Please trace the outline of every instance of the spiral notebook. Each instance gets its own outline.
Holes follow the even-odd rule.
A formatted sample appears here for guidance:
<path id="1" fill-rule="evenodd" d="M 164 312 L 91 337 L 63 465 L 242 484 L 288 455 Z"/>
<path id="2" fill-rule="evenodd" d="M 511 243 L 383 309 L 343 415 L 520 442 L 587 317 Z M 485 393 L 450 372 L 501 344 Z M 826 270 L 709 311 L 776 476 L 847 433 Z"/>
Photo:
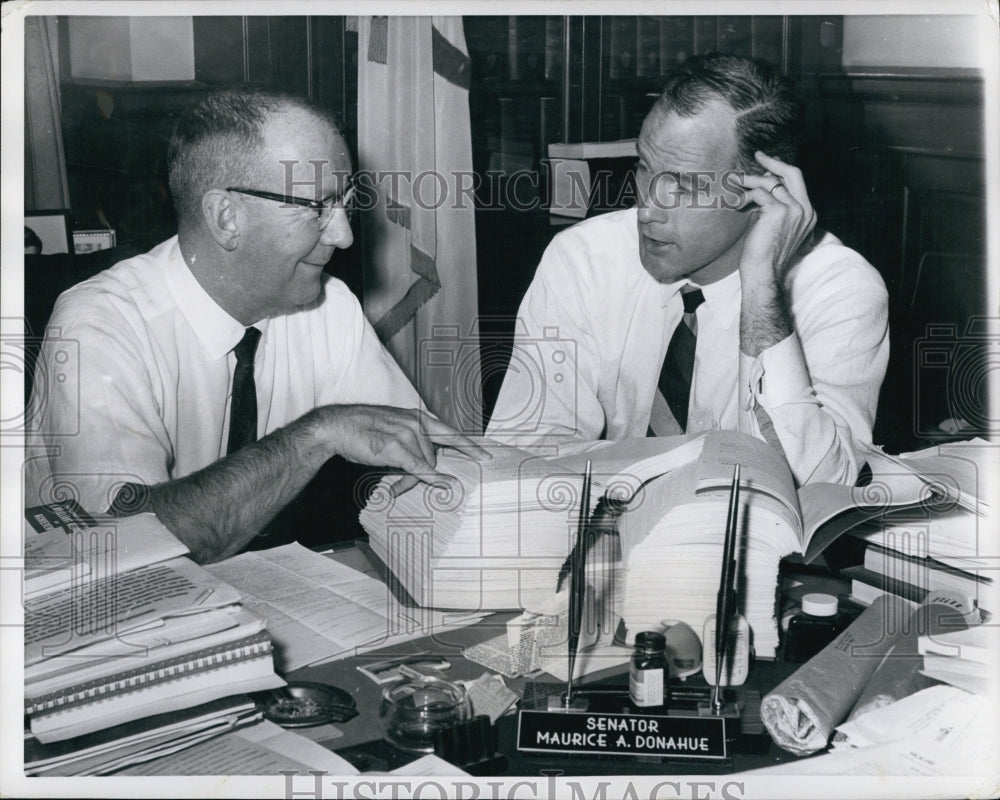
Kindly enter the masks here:
<path id="1" fill-rule="evenodd" d="M 237 693 L 255 692 L 282 686 L 285 682 L 274 673 L 271 639 L 265 630 L 236 641 L 197 650 L 189 654 L 160 661 L 26 701 L 25 713 L 29 715 L 31 732 L 43 743 L 63 740 L 158 713 L 186 708 Z"/>

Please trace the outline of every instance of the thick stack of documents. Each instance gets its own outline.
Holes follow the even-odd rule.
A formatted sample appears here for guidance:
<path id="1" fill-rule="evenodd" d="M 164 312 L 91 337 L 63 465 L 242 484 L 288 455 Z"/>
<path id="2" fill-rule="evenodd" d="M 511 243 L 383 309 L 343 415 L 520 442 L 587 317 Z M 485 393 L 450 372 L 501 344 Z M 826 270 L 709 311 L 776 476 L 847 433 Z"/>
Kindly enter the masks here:
<path id="1" fill-rule="evenodd" d="M 27 582 L 30 592 L 25 601 L 25 711 L 32 736 L 43 745 L 81 737 L 115 726 L 240 694 L 281 686 L 285 682 L 274 673 L 270 639 L 260 618 L 239 607 L 240 593 L 183 555 L 186 549 L 152 514 L 98 521 L 69 506 L 27 510 Z M 91 770 L 95 762 L 61 754 L 56 767 L 79 761 Z M 32 580 L 32 569 L 48 573 L 42 584 Z M 115 748 L 103 742 L 100 752 L 114 756 Z M 63 520 L 64 524 L 47 527 L 38 520 Z M 62 573 L 67 580 L 53 580 L 51 573 Z M 32 538 L 46 537 L 44 548 Z M 153 736 L 162 744 L 162 731 Z M 52 569 L 61 557 L 64 565 Z"/>
<path id="2" fill-rule="evenodd" d="M 516 449 L 493 448 L 491 461 L 474 461 L 453 450 L 439 456 L 437 468 L 458 478 L 462 489 L 454 494 L 423 483 L 393 499 L 382 484 L 359 517 L 369 535 L 371 547 L 417 603 L 433 608 L 484 609 L 522 608 L 554 593 L 559 570 L 574 541 L 582 482 L 580 475 L 555 467 L 543 459 Z"/>
<path id="3" fill-rule="evenodd" d="M 729 489 L 720 487 L 697 490 L 706 475 L 707 459 L 719 457 L 710 438 L 700 459 L 646 484 L 619 522 L 625 577 L 623 617 L 630 638 L 640 631 L 661 628 L 664 619 L 686 621 L 701 637 L 706 618 L 715 613 L 722 563 Z M 752 628 L 756 653 L 770 657 L 779 645 L 775 616 L 775 592 L 780 558 L 799 549 L 795 509 L 760 488 L 760 479 L 751 468 L 755 460 L 742 457 L 742 475 L 750 490 L 741 492 L 739 532 L 737 542 L 739 608 Z M 758 459 L 774 453 L 765 443 L 747 439 L 748 446 L 759 450 Z"/>
<path id="4" fill-rule="evenodd" d="M 545 458 L 519 449 L 486 443 L 493 459 L 478 462 L 450 449 L 439 454 L 437 469 L 458 478 L 462 489 L 456 493 L 423 483 L 394 498 L 387 480 L 376 489 L 359 518 L 369 536 L 372 549 L 419 605 L 441 608 L 490 610 L 532 608 L 544 604 L 555 594 L 560 571 L 576 540 L 585 462 L 591 459 L 594 488 L 591 494 L 591 513 L 603 493 L 613 492 L 617 498 L 630 496 L 646 478 L 670 469 L 698 454 L 700 438 L 674 437 L 613 443 L 601 442 L 580 453 L 559 458 Z"/>

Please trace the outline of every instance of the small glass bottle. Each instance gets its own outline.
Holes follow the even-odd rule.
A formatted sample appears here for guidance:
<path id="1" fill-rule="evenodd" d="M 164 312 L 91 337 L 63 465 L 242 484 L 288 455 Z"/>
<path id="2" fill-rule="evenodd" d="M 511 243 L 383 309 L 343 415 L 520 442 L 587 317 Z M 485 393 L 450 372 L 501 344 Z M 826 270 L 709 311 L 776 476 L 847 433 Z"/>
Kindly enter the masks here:
<path id="1" fill-rule="evenodd" d="M 667 664 L 665 648 L 665 637 L 661 632 L 647 631 L 636 634 L 629 679 L 629 696 L 633 705 L 640 708 L 648 708 L 663 707 L 669 700 L 669 669 Z"/>
<path id="2" fill-rule="evenodd" d="M 848 625 L 847 615 L 839 613 L 838 600 L 835 596 L 823 593 L 804 594 L 801 600 L 801 611 L 789 620 L 784 651 L 785 661 L 792 663 L 801 663 L 810 659 L 836 638 Z"/>

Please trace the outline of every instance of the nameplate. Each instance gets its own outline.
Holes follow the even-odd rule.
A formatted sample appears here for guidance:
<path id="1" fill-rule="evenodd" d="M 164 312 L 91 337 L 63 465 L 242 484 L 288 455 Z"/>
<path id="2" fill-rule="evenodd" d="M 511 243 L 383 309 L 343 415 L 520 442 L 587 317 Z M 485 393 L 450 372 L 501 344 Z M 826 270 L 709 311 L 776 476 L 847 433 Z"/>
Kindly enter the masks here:
<path id="1" fill-rule="evenodd" d="M 691 759 L 727 759 L 725 727 L 725 718 L 713 716 L 661 716 L 606 713 L 536 711 L 522 710 L 519 715 L 517 750 L 532 752 L 634 756 L 655 756 Z"/>

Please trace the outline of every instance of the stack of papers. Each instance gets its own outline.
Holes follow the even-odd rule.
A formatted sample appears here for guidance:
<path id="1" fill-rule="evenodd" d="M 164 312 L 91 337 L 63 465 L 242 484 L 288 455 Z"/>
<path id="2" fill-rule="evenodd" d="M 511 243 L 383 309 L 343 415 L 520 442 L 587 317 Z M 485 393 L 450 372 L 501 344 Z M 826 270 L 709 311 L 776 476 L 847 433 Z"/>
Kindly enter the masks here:
<path id="1" fill-rule="evenodd" d="M 268 631 L 275 645 L 275 661 L 282 673 L 320 662 L 345 658 L 375 649 L 469 625 L 482 618 L 483 614 L 443 612 L 405 606 L 393 595 L 382 581 L 294 543 L 267 550 L 244 553 L 207 567 L 216 577 L 237 588 L 242 595 L 242 605 L 256 616 L 266 619 Z"/>
<path id="2" fill-rule="evenodd" d="M 386 483 L 381 484 L 360 515 L 361 524 L 368 533 L 372 549 L 419 605 L 440 608 L 494 610 L 527 607 L 555 594 L 560 568 L 575 542 L 582 489 L 582 475 L 515 448 L 489 447 L 493 459 L 477 462 L 456 451 L 446 451 L 438 456 L 437 469 L 458 478 L 462 490 L 453 493 L 422 483 L 397 497 L 391 497 Z M 591 492 L 591 511 L 596 504 L 600 494 Z"/>
<path id="3" fill-rule="evenodd" d="M 879 450 L 869 454 L 888 463 L 888 469 L 895 469 L 894 481 L 917 481 L 933 492 L 939 501 L 890 510 L 880 520 L 859 526 L 851 534 L 868 543 L 864 567 L 875 575 L 858 572 L 851 592 L 864 602 L 881 590 L 919 601 L 922 590 L 951 588 L 967 595 L 982 609 L 995 612 L 997 605 L 997 589 L 992 579 L 1000 554 L 994 514 L 1000 469 L 1000 449 L 980 439 L 971 439 L 899 456 L 887 456 Z"/>
<path id="4" fill-rule="evenodd" d="M 593 466 L 589 514 L 604 494 L 626 501 L 644 481 L 697 457 L 702 437 L 680 437 L 592 443 L 571 455 L 548 459 L 516 448 L 484 442 L 483 446 L 493 455 L 491 460 L 475 461 L 457 451 L 445 450 L 438 455 L 437 469 L 457 478 L 462 489 L 453 493 L 423 483 L 394 498 L 387 481 L 382 481 L 359 517 L 374 551 L 419 605 L 441 608 L 493 610 L 531 608 L 546 604 L 556 592 L 561 568 L 576 542 L 585 467 L 589 460 Z"/>
<path id="5" fill-rule="evenodd" d="M 30 734 L 25 740 L 25 773 L 31 776 L 86 776 L 111 774 L 130 766 L 147 762 L 167 754 L 176 753 L 243 726 L 261 721 L 262 714 L 247 696 L 236 695 L 184 710 L 157 715 L 69 740 L 44 745 Z"/>
<path id="6" fill-rule="evenodd" d="M 970 627 L 966 629 L 931 635 L 921 635 L 918 640 L 918 651 L 923 657 L 922 674 L 972 693 L 987 695 L 1000 669 L 1000 628 L 988 623 Z"/>
<path id="7" fill-rule="evenodd" d="M 61 742 L 148 717 L 189 708 L 237 694 L 275 688 L 285 683 L 274 671 L 270 641 L 262 619 L 239 607 L 240 592 L 181 554 L 187 550 L 151 513 L 118 519 L 94 519 L 67 505 L 28 509 L 26 539 L 29 564 L 38 562 L 40 548 L 49 554 L 61 550 L 74 566 L 66 572 L 68 580 L 34 582 L 28 574 L 29 595 L 25 602 L 25 708 L 32 736 L 43 744 Z M 61 754 L 65 763 L 80 761 L 73 748 Z M 42 549 L 35 537 L 46 539 Z"/>
<path id="8" fill-rule="evenodd" d="M 729 491 L 716 489 L 698 493 L 699 464 L 695 462 L 649 483 L 619 521 L 625 576 L 623 619 L 631 637 L 642 630 L 661 629 L 664 619 L 686 621 L 701 638 L 706 619 L 715 612 L 723 555 Z M 798 548 L 794 518 L 789 508 L 768 494 L 746 491 L 741 494 L 741 533 L 737 542 L 739 608 L 752 629 L 757 654 L 772 657 L 778 646 L 778 630 L 775 615 L 775 592 L 780 558 Z"/>

